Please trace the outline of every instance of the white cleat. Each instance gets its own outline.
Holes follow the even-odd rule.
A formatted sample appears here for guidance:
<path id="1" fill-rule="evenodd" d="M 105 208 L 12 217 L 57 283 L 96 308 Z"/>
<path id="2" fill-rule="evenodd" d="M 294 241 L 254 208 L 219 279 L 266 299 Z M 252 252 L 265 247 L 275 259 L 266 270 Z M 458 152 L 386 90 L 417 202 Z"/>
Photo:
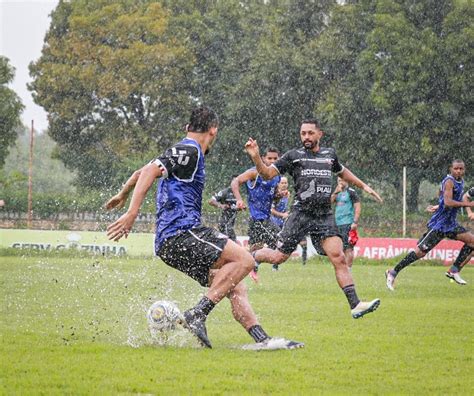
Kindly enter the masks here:
<path id="1" fill-rule="evenodd" d="M 394 275 L 394 271 L 389 269 L 385 271 L 386 280 L 386 284 L 387 288 L 391 291 L 394 291 L 394 284 L 396 275 Z"/>
<path id="2" fill-rule="evenodd" d="M 380 303 L 380 299 L 375 299 L 369 302 L 359 302 L 359 303 L 356 307 L 351 310 L 352 317 L 355 319 L 361 318 L 363 316 L 369 313 L 374 311 L 379 307 Z"/>
<path id="3" fill-rule="evenodd" d="M 459 272 L 457 272 L 447 271 L 445 274 L 447 277 L 453 280 L 457 283 L 461 285 L 466 285 L 467 283 L 466 281 L 461 278 Z"/>
<path id="4" fill-rule="evenodd" d="M 289 350 L 303 348 L 305 344 L 300 342 L 289 340 L 282 338 L 270 338 L 266 340 L 259 343 L 251 344 L 246 345 L 242 346 L 242 349 L 247 350 L 257 351 L 266 350 Z"/>

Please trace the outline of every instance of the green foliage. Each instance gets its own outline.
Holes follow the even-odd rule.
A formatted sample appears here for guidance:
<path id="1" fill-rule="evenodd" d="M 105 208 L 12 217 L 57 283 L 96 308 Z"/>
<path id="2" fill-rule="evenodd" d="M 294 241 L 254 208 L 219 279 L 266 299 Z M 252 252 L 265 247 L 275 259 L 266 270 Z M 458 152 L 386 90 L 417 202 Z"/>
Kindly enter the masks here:
<path id="1" fill-rule="evenodd" d="M 342 394 L 467 394 L 473 386 L 471 367 L 472 313 L 472 289 L 449 283 L 440 267 L 411 267 L 399 276 L 395 294 L 385 290 L 383 271 L 386 267 L 356 260 L 353 270 L 359 295 L 368 298 L 381 297 L 380 309 L 361 320 L 352 320 L 344 295 L 336 283 L 333 270 L 326 259 L 311 259 L 304 268 L 298 262 L 284 264 L 279 272 L 272 272 L 269 265 L 260 267 L 262 284 L 256 286 L 247 281 L 250 299 L 262 325 L 269 334 L 306 342 L 302 350 L 261 353 L 240 350 L 241 345 L 253 342 L 247 333 L 233 319 L 226 299 L 215 308 L 207 321 L 208 334 L 214 346 L 214 350 L 201 350 L 192 336 L 182 329 L 171 335 L 166 346 L 153 341 L 146 330 L 145 311 L 152 302 L 159 299 L 174 300 L 182 310 L 194 305 L 203 291 L 195 282 L 156 259 L 127 259 L 52 257 L 3 257 L 0 264 L 0 315 L 1 354 L 8 357 L 0 367 L 3 393 L 88 394 L 92 392 L 103 394 L 235 394 L 244 395 L 267 394 L 277 395 Z M 466 268 L 462 274 L 468 282 L 474 281 L 473 268 Z"/>
<path id="2" fill-rule="evenodd" d="M 149 150 L 155 152 L 160 147 L 166 147 L 174 141 L 180 120 L 175 116 L 189 107 L 189 83 L 188 78 L 192 58 L 185 46 L 168 32 L 168 13 L 157 3 L 145 1 L 139 3 L 123 0 L 115 3 L 78 1 L 70 3 L 61 2 L 53 13 L 50 30 L 45 40 L 47 44 L 40 59 L 30 67 L 34 80 L 30 88 L 34 92 L 36 102 L 44 107 L 49 114 L 50 126 L 49 133 L 58 144 L 58 154 L 69 169 L 79 170 L 77 176 L 81 185 L 87 187 L 103 187 L 107 185 L 122 182 L 115 180 L 118 171 L 128 160 L 143 161 L 143 154 Z"/>
<path id="3" fill-rule="evenodd" d="M 226 186 L 231 175 L 252 165 L 242 147 L 249 135 L 256 138 L 262 149 L 269 145 L 277 145 L 283 152 L 299 144 L 298 127 L 302 118 L 316 114 L 322 121 L 326 134 L 322 145 L 334 145 L 343 163 L 365 179 L 389 182 L 400 192 L 401 167 L 408 166 L 410 179 L 409 208 L 416 210 L 419 187 L 423 179 L 437 184 L 452 157 L 469 158 L 472 138 L 473 53 L 469 46 L 474 37 L 473 8 L 470 1 L 431 0 L 423 2 L 403 0 L 347 1 L 344 6 L 332 1 L 273 0 L 269 1 L 163 0 L 159 2 L 122 0 L 114 2 L 78 0 L 74 2 L 61 1 L 52 15 L 52 21 L 41 58 L 30 67 L 34 81 L 31 86 L 37 102 L 50 114 L 50 134 L 58 144 L 58 155 L 69 169 L 76 170 L 79 186 L 98 188 L 119 185 L 135 170 L 177 140 L 191 108 L 198 103 L 206 103 L 217 111 L 221 119 L 219 138 L 208 161 L 208 183 L 212 191 Z"/>
<path id="4" fill-rule="evenodd" d="M 20 124 L 20 115 L 24 107 L 20 99 L 15 92 L 8 88 L 8 84 L 12 82 L 14 78 L 14 69 L 9 63 L 9 59 L 4 56 L 0 55 L 0 168 L 2 168 L 5 162 L 9 149 L 15 142 Z"/>

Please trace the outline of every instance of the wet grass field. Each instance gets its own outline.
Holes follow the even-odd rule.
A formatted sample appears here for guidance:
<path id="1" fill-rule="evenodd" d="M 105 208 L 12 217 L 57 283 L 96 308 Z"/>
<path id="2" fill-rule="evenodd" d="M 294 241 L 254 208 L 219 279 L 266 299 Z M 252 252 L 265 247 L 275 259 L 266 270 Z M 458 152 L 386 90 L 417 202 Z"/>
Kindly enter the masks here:
<path id="1" fill-rule="evenodd" d="M 325 259 L 312 259 L 305 268 L 297 261 L 284 264 L 279 272 L 272 272 L 269 265 L 261 269 L 261 284 L 257 286 L 247 279 L 250 298 L 263 326 L 269 334 L 305 342 L 305 349 L 290 351 L 256 352 L 240 350 L 241 346 L 251 342 L 251 337 L 231 318 L 229 302 L 224 301 L 209 316 L 207 328 L 214 350 L 202 350 L 192 336 L 182 329 L 170 334 L 168 340 L 153 340 L 147 331 L 145 311 L 154 300 L 163 299 L 175 301 L 182 310 L 196 303 L 205 289 L 156 259 L 135 259 L 66 255 L 41 255 L 11 256 L 4 254 L 0 259 L 0 277 L 1 317 L 0 330 L 2 363 L 0 367 L 1 393 L 6 394 L 297 394 L 472 394 L 474 271 L 467 267 L 462 274 L 469 284 L 463 287 L 448 281 L 441 266 L 411 266 L 399 276 L 396 292 L 391 293 L 385 288 L 383 271 L 394 262 L 377 265 L 363 261 L 356 261 L 353 271 L 360 297 L 367 299 L 378 297 L 382 300 L 379 310 L 359 320 L 353 320 L 344 296 L 336 284 L 332 268 Z"/>

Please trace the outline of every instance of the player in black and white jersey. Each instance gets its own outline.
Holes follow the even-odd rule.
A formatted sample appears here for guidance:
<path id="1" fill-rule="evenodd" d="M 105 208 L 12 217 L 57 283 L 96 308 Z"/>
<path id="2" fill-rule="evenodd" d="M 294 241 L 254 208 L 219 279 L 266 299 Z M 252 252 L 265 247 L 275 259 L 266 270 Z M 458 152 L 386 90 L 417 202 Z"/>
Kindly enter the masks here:
<path id="1" fill-rule="evenodd" d="M 237 213 L 240 209 L 237 208 L 237 201 L 234 195 L 230 186 L 225 188 L 214 195 L 209 199 L 208 203 L 212 206 L 216 207 L 222 210 L 218 225 L 218 230 L 229 237 L 231 240 L 236 241 L 236 234 L 234 229 Z M 232 180 L 239 175 L 233 175 L 231 180 Z"/>
<path id="2" fill-rule="evenodd" d="M 328 257 L 335 269 L 337 282 L 347 297 L 353 318 L 359 318 L 376 309 L 380 303 L 379 298 L 368 302 L 359 301 L 351 274 L 348 268 L 343 250 L 342 238 L 335 224 L 331 206 L 332 178 L 336 175 L 373 196 L 377 201 L 382 202 L 380 196 L 371 188 L 357 177 L 348 169 L 341 165 L 333 148 L 320 147 L 319 141 L 323 135 L 319 122 L 315 119 L 308 119 L 301 122 L 300 135 L 303 147 L 286 152 L 280 159 L 270 166 L 266 166 L 261 159 L 257 142 L 250 138 L 245 146 L 247 152 L 255 164 L 259 174 L 266 179 L 272 178 L 279 174 L 289 173 L 293 177 L 296 196 L 289 216 L 279 236 L 278 246 L 276 250 L 266 248 L 258 250 L 253 254 L 256 261 L 277 264 L 285 262 L 296 247 L 299 241 L 309 234 L 314 245 L 319 246 Z"/>

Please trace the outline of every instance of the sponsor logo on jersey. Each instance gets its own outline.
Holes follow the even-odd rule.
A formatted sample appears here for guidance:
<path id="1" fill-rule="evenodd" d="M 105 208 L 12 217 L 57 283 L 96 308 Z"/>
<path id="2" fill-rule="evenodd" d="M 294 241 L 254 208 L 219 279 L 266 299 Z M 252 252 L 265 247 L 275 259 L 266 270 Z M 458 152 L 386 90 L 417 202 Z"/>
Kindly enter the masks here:
<path id="1" fill-rule="evenodd" d="M 301 176 L 317 176 L 328 177 L 332 177 L 332 172 L 331 170 L 321 169 L 302 169 L 301 172 Z"/>

